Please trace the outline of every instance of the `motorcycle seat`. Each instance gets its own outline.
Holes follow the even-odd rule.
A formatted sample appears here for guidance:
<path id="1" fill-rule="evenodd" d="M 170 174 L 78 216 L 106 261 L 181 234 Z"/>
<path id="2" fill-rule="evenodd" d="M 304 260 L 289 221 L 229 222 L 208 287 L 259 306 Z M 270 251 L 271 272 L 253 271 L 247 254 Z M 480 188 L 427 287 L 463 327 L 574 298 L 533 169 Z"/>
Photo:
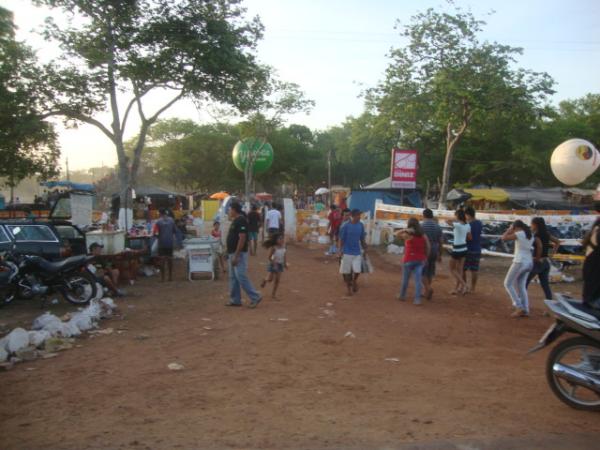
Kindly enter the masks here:
<path id="1" fill-rule="evenodd" d="M 40 257 L 36 257 L 35 260 L 39 267 L 46 271 L 50 273 L 55 273 L 60 272 L 66 270 L 70 268 L 74 268 L 83 265 L 90 257 L 83 255 L 69 257 L 60 261 L 55 262 L 51 262 L 44 259 Z"/>
<path id="2" fill-rule="evenodd" d="M 575 301 L 569 301 L 569 304 L 573 306 L 575 308 L 585 313 L 593 316 L 600 320 L 600 310 L 595 308 L 593 308 L 583 303 Z"/>

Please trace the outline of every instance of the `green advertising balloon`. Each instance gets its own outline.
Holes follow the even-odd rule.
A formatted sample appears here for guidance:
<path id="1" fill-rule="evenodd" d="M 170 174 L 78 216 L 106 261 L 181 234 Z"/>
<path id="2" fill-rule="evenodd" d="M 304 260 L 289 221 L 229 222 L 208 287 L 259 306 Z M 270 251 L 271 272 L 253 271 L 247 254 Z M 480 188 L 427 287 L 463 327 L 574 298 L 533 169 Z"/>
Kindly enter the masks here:
<path id="1" fill-rule="evenodd" d="M 268 143 L 263 143 L 262 139 L 249 138 L 242 141 L 238 141 L 234 147 L 232 154 L 233 163 L 237 169 L 243 172 L 246 166 L 249 152 L 259 152 L 254 163 L 254 174 L 260 174 L 265 172 L 272 166 L 274 154 L 272 146 Z"/>

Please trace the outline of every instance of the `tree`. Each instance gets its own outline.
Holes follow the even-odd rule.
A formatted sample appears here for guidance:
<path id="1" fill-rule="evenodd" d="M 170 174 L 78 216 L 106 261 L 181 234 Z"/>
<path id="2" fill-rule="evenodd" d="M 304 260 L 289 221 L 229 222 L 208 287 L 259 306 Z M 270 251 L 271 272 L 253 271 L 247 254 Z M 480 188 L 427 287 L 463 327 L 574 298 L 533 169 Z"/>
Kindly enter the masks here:
<path id="1" fill-rule="evenodd" d="M 257 41 L 261 38 L 263 28 L 258 18 L 247 20 L 239 0 L 33 0 L 38 4 L 62 9 L 69 20 L 68 26 L 61 28 L 49 18 L 45 36 L 58 42 L 64 51 L 60 62 L 45 65 L 43 71 L 48 83 L 44 91 L 48 108 L 45 116 L 62 116 L 68 121 L 92 124 L 102 131 L 114 145 L 117 153 L 122 206 L 128 201 L 130 187 L 135 185 L 148 131 L 164 112 L 181 99 L 189 98 L 200 104 L 205 101 L 223 102 L 244 111 L 254 105 L 263 92 L 269 69 L 257 63 L 254 53 Z M 124 136 L 130 117 L 136 111 L 141 123 L 130 157 L 125 153 Z M 150 96 L 161 99 L 162 105 L 150 114 L 143 103 Z M 106 126 L 94 116 L 100 111 L 110 111 L 112 121 Z"/>
<path id="2" fill-rule="evenodd" d="M 157 128 L 167 131 L 166 136 L 170 136 L 162 145 L 155 148 L 154 152 L 156 160 L 157 175 L 173 186 L 195 191 L 215 191 L 241 187 L 238 174 L 231 161 L 231 152 L 239 134 L 235 126 L 223 124 L 200 125 L 196 124 L 184 134 L 176 133 L 169 126 L 177 127 L 178 123 L 174 121 L 166 123 L 158 123 Z"/>
<path id="3" fill-rule="evenodd" d="M 11 189 L 11 201 L 13 201 L 13 189 L 24 178 L 36 175 L 43 179 L 59 174 L 56 168 L 60 152 L 53 127 L 40 116 L 40 100 L 38 92 L 41 82 L 35 66 L 36 60 L 35 55 L 29 47 L 15 40 L 15 28 L 11 13 L 0 6 L 0 124 L 0 176 L 5 177 L 5 182 Z"/>
<path id="4" fill-rule="evenodd" d="M 245 198 L 249 202 L 251 189 L 254 179 L 254 165 L 273 132 L 282 125 L 284 116 L 300 112 L 308 113 L 314 105 L 314 101 L 306 98 L 303 92 L 297 84 L 286 82 L 271 78 L 264 88 L 262 95 L 262 99 L 249 114 L 248 119 L 240 124 L 241 138 L 247 142 L 248 153 L 244 167 L 244 174 Z"/>
<path id="5" fill-rule="evenodd" d="M 565 139 L 580 137 L 586 139 L 594 144 L 597 148 L 600 147 L 600 94 L 588 94 L 581 98 L 572 100 L 566 100 L 559 103 L 558 116 L 554 124 L 563 135 Z"/>
<path id="6" fill-rule="evenodd" d="M 407 47 L 392 49 L 391 54 L 392 61 L 387 69 L 384 81 L 367 94 L 368 106 L 378 112 L 380 118 L 397 136 L 399 145 L 411 146 L 418 145 L 424 137 L 431 142 L 439 142 L 443 135 L 445 150 L 445 156 L 441 182 L 440 204 L 444 206 L 450 180 L 452 162 L 456 148 L 468 131 L 489 124 L 499 116 L 530 121 L 541 113 L 543 100 L 552 92 L 553 82 L 549 75 L 521 69 L 514 69 L 515 56 L 522 53 L 521 49 L 495 43 L 481 42 L 477 36 L 485 22 L 476 19 L 472 14 L 458 9 L 452 14 L 429 10 L 412 17 L 412 22 L 405 26 L 400 34 L 409 40 Z"/>

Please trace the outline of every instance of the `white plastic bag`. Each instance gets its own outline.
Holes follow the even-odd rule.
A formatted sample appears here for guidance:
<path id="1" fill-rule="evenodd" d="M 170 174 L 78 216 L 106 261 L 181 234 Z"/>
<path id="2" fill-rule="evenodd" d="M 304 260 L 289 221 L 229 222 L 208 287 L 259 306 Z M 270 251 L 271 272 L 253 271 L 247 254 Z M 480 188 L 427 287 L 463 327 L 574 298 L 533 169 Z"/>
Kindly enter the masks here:
<path id="1" fill-rule="evenodd" d="M 7 335 L 8 340 L 7 345 L 7 349 L 9 353 L 14 353 L 25 348 L 29 346 L 29 335 L 27 331 L 22 328 L 16 328 Z"/>
<path id="2" fill-rule="evenodd" d="M 35 330 L 40 330 L 44 328 L 49 324 L 55 323 L 61 323 L 61 321 L 58 317 L 54 315 L 49 312 L 47 312 L 42 315 L 38 317 L 33 321 L 32 328 Z"/>
<path id="3" fill-rule="evenodd" d="M 29 341 L 30 345 L 38 348 L 42 346 L 47 339 L 51 337 L 49 332 L 44 330 L 39 330 L 35 331 L 34 329 L 34 331 L 30 331 L 28 332 L 29 336 Z"/>

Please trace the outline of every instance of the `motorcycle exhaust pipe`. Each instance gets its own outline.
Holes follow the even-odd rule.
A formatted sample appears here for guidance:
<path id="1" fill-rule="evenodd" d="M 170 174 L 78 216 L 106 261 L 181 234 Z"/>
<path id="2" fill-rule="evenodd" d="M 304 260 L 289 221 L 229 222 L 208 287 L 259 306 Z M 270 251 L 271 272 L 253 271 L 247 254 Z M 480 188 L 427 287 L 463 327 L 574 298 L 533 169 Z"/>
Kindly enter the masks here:
<path id="1" fill-rule="evenodd" d="M 600 378 L 595 377 L 573 368 L 569 366 L 558 363 L 555 363 L 552 369 L 555 376 L 566 380 L 575 384 L 583 386 L 600 394 Z"/>

